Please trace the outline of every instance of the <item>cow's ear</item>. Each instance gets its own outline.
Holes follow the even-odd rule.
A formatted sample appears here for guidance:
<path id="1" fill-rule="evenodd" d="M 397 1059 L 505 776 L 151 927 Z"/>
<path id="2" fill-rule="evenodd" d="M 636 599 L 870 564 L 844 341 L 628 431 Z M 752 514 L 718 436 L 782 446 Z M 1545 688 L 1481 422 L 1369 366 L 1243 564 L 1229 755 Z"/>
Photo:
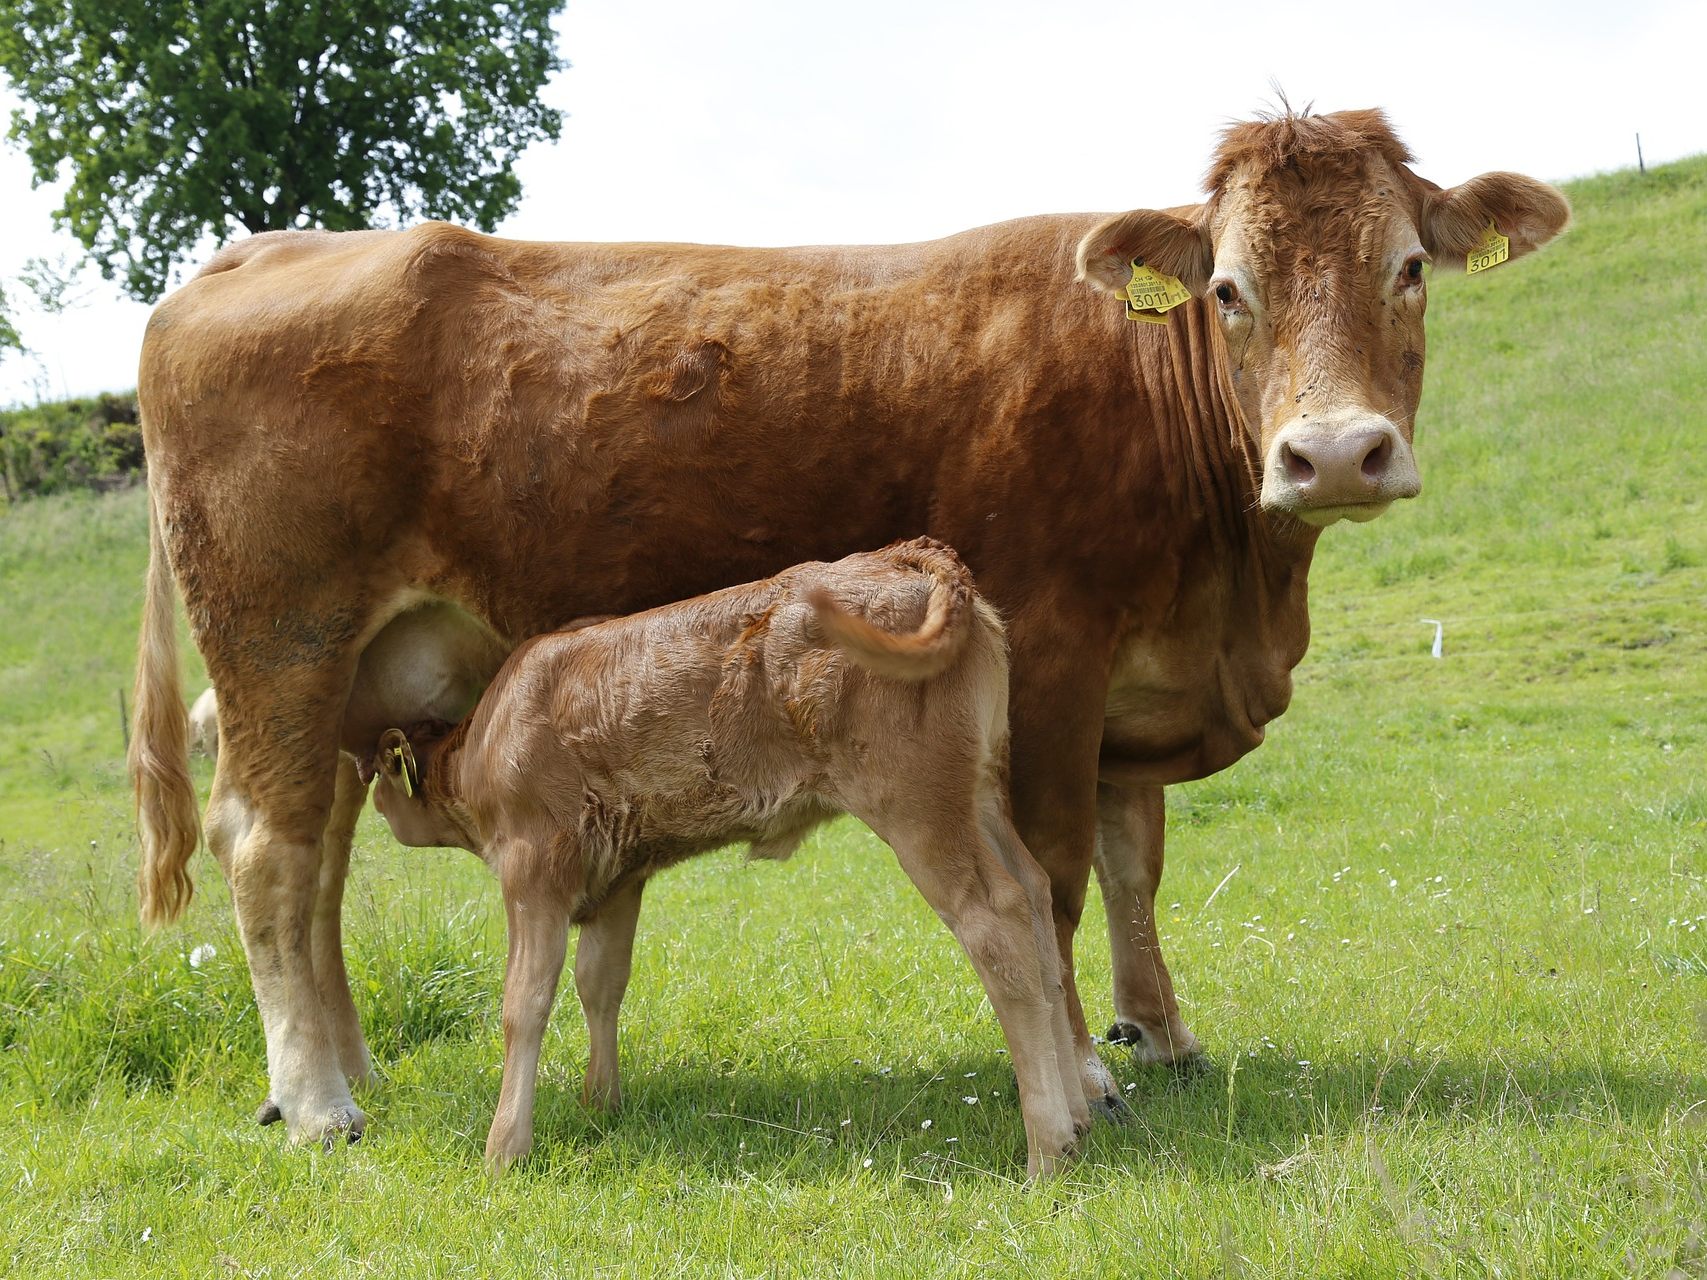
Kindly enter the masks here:
<path id="1" fill-rule="evenodd" d="M 1547 243 L 1565 229 L 1570 220 L 1570 207 L 1564 195 L 1549 185 L 1523 175 L 1505 172 L 1492 172 L 1478 176 L 1450 189 L 1430 191 L 1425 197 L 1420 231 L 1423 243 L 1440 267 L 1463 269 L 1466 256 L 1482 243 L 1490 225 L 1509 240 L 1510 256 L 1518 257 Z"/>
<path id="2" fill-rule="evenodd" d="M 1203 292 L 1213 268 L 1213 254 L 1206 228 L 1200 219 L 1201 206 L 1188 206 L 1169 210 L 1136 210 L 1113 216 L 1097 226 L 1081 240 L 1077 253 L 1077 278 L 1106 293 L 1123 297 L 1135 259 L 1165 274 L 1178 278 L 1194 294 Z"/>

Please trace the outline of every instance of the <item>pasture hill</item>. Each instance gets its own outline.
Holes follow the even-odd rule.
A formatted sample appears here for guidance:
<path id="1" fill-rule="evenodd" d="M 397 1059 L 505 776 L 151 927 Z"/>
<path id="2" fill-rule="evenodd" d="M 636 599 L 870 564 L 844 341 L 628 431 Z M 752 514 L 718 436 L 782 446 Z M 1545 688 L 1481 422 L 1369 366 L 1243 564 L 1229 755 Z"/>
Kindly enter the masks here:
<path id="1" fill-rule="evenodd" d="M 385 1083 L 361 1099 L 374 1120 L 366 1142 L 330 1156 L 292 1149 L 249 1119 L 266 1088 L 261 1036 L 221 877 L 203 856 L 187 921 L 153 936 L 138 929 L 119 706 L 131 677 L 147 540 L 141 491 L 35 498 L 0 513 L 0 1204 L 0 1268 L 12 1275 L 561 1274 L 980 1274 L 1678 1276 L 1707 1274 L 1707 768 L 1707 159 L 1571 183 L 1577 227 L 1553 249 L 1483 276 L 1435 278 L 1418 452 L 1426 491 L 1372 525 L 1331 529 L 1313 570 L 1315 642 L 1267 745 L 1224 775 L 1169 791 L 1172 831 L 1162 927 L 1183 999 L 1215 1070 L 1180 1082 L 1106 1051 L 1136 1112 L 1127 1128 L 1098 1127 L 1073 1173 L 1042 1191 L 1020 1189 L 1024 1139 L 998 1032 L 964 958 L 869 832 L 844 821 L 779 867 L 714 855 L 670 872 L 650 889 L 624 1021 L 625 1111 L 607 1119 L 575 1100 L 586 1032 L 568 1000 L 548 1037 L 535 1156 L 497 1183 L 480 1170 L 480 1139 L 497 1090 L 503 930 L 497 888 L 464 853 L 399 850 L 369 813 L 358 836 L 347 925 L 354 989 Z M 1107 952 L 1088 932 L 1078 962 L 1094 1026 L 1108 1016 Z"/>

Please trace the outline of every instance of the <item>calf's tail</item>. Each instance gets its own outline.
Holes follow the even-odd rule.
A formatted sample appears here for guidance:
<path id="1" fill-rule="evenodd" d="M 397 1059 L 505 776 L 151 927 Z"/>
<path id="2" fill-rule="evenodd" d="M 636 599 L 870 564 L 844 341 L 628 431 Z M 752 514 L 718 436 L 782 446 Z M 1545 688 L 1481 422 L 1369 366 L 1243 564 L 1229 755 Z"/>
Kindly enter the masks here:
<path id="1" fill-rule="evenodd" d="M 188 718 L 182 696 L 174 606 L 175 588 L 163 538 L 156 500 L 151 491 L 149 505 L 150 553 L 134 693 L 134 727 L 128 762 L 133 783 L 142 853 L 138 879 L 142 920 L 153 926 L 178 918 L 191 899 L 192 885 L 186 867 L 198 844 L 200 835 L 195 792 L 189 769 Z"/>
<path id="2" fill-rule="evenodd" d="M 924 620 L 918 630 L 908 634 L 893 633 L 842 607 L 828 591 L 818 587 L 809 596 L 827 642 L 847 654 L 853 661 L 881 676 L 908 681 L 924 681 L 944 671 L 963 650 L 977 621 L 974 607 L 975 595 L 971 574 L 951 549 L 928 539 L 919 539 L 892 549 L 901 563 L 933 578 Z"/>

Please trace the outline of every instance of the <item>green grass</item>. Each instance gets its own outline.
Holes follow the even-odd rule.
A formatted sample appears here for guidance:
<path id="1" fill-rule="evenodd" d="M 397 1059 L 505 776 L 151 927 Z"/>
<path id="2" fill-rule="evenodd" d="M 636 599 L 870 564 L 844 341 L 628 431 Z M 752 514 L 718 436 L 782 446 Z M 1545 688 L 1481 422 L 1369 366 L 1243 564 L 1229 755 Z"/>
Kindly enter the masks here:
<path id="1" fill-rule="evenodd" d="M 622 1047 L 628 1106 L 605 1120 L 575 1101 L 586 1036 L 570 999 L 547 1041 L 536 1156 L 495 1184 L 478 1158 L 498 1086 L 502 914 L 494 885 L 467 855 L 397 849 L 368 814 L 358 836 L 347 930 L 357 999 L 387 1081 L 362 1100 L 374 1119 L 367 1142 L 331 1156 L 293 1149 L 249 1118 L 265 1091 L 260 1035 L 223 885 L 204 857 L 188 922 L 152 937 L 135 926 L 117 690 L 128 685 L 145 547 L 142 495 L 52 498 L 0 515 L 0 1216 L 0 1265 L 15 1275 L 783 1275 L 1690 1276 L 1707 1273 L 1707 546 L 1702 280 L 1707 280 L 1707 160 L 1576 183 L 1577 229 L 1550 253 L 1482 278 L 1436 280 L 1420 454 L 1427 492 L 1374 524 L 1329 533 L 1313 577 L 1316 636 L 1293 705 L 1264 748 L 1225 774 L 1173 792 L 1163 935 L 1188 1013 L 1217 1070 L 1184 1084 L 1108 1053 L 1138 1117 L 1128 1129 L 1099 1128 L 1072 1174 L 1046 1189 L 1024 1189 L 1021 1127 L 999 1033 L 964 960 L 873 836 L 838 823 L 780 867 L 717 854 L 670 873 L 649 889 Z M 1109 1013 L 1107 954 L 1093 892 L 1078 970 L 1098 1027 Z M 1445 621 L 1445 660 L 1432 660 L 1425 617 Z"/>

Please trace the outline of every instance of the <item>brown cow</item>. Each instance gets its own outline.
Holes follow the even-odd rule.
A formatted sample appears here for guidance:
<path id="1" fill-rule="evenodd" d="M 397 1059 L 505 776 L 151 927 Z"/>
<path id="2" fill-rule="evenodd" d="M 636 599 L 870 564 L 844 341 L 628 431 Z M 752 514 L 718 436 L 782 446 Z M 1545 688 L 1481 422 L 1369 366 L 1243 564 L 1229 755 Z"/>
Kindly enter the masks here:
<path id="1" fill-rule="evenodd" d="M 500 1167 L 529 1151 L 538 1056 L 573 920 L 581 926 L 574 973 L 591 1040 L 584 1097 L 605 1107 L 618 1102 L 617 1026 L 644 884 L 652 874 L 690 855 L 741 840 L 760 858 L 788 858 L 809 830 L 839 812 L 855 813 L 894 848 L 904 869 L 967 950 L 1008 1037 L 1025 1118 L 1032 1178 L 1052 1173 L 1090 1121 L 1062 994 L 1046 878 L 1012 829 L 1006 800 L 1008 668 L 1001 623 L 950 549 L 922 538 L 834 563 L 800 565 L 776 577 L 595 626 L 558 632 L 523 643 L 500 670 L 473 713 L 460 724 L 387 730 L 363 776 L 382 771 L 374 802 L 404 845 L 464 847 L 480 855 L 501 878 L 510 934 L 504 998 L 505 1068 L 486 1157 Z"/>
<path id="2" fill-rule="evenodd" d="M 339 921 L 351 830 L 364 795 L 352 760 L 391 725 L 461 718 L 512 646 L 580 615 L 631 612 L 925 532 L 956 546 L 1008 624 L 1011 649 L 1012 796 L 1016 826 L 1049 877 L 1086 1095 L 1118 1108 L 1071 984 L 1071 948 L 1094 855 L 1111 924 L 1117 1029 L 1144 1060 L 1182 1060 L 1194 1051 L 1158 947 L 1152 905 L 1162 866 L 1162 786 L 1221 770 L 1261 741 L 1264 724 L 1285 709 L 1308 636 L 1305 580 L 1320 525 L 1372 516 L 1419 487 L 1410 443 L 1423 366 L 1424 261 L 1460 265 L 1494 227 L 1515 258 L 1552 238 L 1569 217 L 1557 191 L 1520 175 L 1489 173 L 1446 191 L 1417 176 L 1380 112 L 1283 117 L 1231 127 L 1217 152 L 1204 204 L 1164 211 L 1032 217 L 913 246 L 791 249 L 519 243 L 430 223 L 404 232 L 263 234 L 228 248 L 152 314 L 138 378 L 151 487 L 151 553 L 133 756 L 143 840 L 143 914 L 160 921 L 182 909 L 197 831 L 170 614 L 175 578 L 221 701 L 222 748 L 207 814 L 208 843 L 228 876 L 265 1029 L 273 1101 L 299 1140 L 362 1128 L 349 1088 L 370 1066 L 344 972 Z M 1192 297 L 1157 324 L 1129 322 L 1113 292 L 1136 259 L 1181 280 Z"/>

